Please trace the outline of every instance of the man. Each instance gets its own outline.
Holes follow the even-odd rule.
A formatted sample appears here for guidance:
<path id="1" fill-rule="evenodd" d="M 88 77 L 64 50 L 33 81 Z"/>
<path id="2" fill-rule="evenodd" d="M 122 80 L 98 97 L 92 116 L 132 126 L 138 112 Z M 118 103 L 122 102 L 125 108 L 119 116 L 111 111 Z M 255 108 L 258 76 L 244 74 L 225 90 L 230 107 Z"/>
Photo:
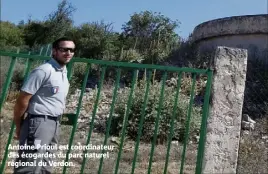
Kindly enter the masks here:
<path id="1" fill-rule="evenodd" d="M 16 162 L 30 162 L 25 166 L 14 167 L 14 173 L 33 174 L 52 173 L 52 167 L 49 162 L 55 160 L 53 153 L 47 146 L 54 147 L 58 144 L 59 128 L 60 124 L 59 122 L 60 118 L 64 111 L 65 107 L 65 102 L 69 89 L 69 83 L 67 77 L 67 72 L 66 65 L 73 57 L 75 49 L 75 44 L 71 39 L 65 38 L 60 38 L 53 43 L 52 48 L 52 56 L 51 60 L 34 69 L 30 74 L 28 78 L 21 88 L 21 91 L 14 108 L 14 120 L 16 127 L 15 138 L 19 140 L 20 146 L 27 147 L 33 146 L 35 149 L 19 150 L 19 158 L 17 158 Z M 23 154 L 33 154 L 27 158 Z M 24 115 L 28 115 L 24 120 L 22 119 Z M 43 159 L 39 154 L 43 154 Z M 38 158 L 35 158 L 37 154 Z"/>

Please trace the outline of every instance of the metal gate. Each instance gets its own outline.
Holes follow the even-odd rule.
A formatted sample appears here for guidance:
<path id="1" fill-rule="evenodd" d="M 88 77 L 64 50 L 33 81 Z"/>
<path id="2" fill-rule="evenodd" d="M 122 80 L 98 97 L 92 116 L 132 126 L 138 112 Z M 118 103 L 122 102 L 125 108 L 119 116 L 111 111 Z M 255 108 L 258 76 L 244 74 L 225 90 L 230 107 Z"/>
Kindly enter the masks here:
<path id="1" fill-rule="evenodd" d="M 69 147 L 73 146 L 74 136 L 77 130 L 79 116 L 81 111 L 82 100 L 86 90 L 87 80 L 90 75 L 90 69 L 92 65 L 98 65 L 101 71 L 99 78 L 97 91 L 94 106 L 92 112 L 92 121 L 90 122 L 88 135 L 86 141 L 86 146 L 90 143 L 94 125 L 94 121 L 97 111 L 102 88 L 105 80 L 107 69 L 112 67 L 115 71 L 114 75 L 115 79 L 113 89 L 112 101 L 110 105 L 110 115 L 107 121 L 104 141 L 103 146 L 107 144 L 110 133 L 111 124 L 118 90 L 122 73 L 126 69 L 130 72 L 132 81 L 129 84 L 129 92 L 126 106 L 124 119 L 126 120 L 122 126 L 116 161 L 113 171 L 109 171 L 109 173 L 135 173 L 136 164 L 142 130 L 146 114 L 146 107 L 148 103 L 148 96 L 151 90 L 152 81 L 158 76 L 161 86 L 157 106 L 157 113 L 155 119 L 151 142 L 151 147 L 149 160 L 147 161 L 148 165 L 147 172 L 152 174 L 153 156 L 155 151 L 160 122 L 162 116 L 161 109 L 164 105 L 166 96 L 164 92 L 167 85 L 167 80 L 170 79 L 170 74 L 175 75 L 177 85 L 173 103 L 172 115 L 170 122 L 167 123 L 169 128 L 168 133 L 168 138 L 166 143 L 166 153 L 164 165 L 162 169 L 163 173 L 167 173 L 171 146 L 174 133 L 174 121 L 176 118 L 176 113 L 180 99 L 180 89 L 182 82 L 183 74 L 189 74 L 191 81 L 190 88 L 188 92 L 189 96 L 188 99 L 187 116 L 185 120 L 185 135 L 182 141 L 182 146 L 181 159 L 178 165 L 179 170 L 175 173 L 184 173 L 185 162 L 187 146 L 189 143 L 189 136 L 192 113 L 192 109 L 195 104 L 196 94 L 195 90 L 200 78 L 205 79 L 204 91 L 202 97 L 202 108 L 200 120 L 200 128 L 197 155 L 197 159 L 195 163 L 195 173 L 200 174 L 202 169 L 202 164 L 206 132 L 206 123 L 209 111 L 209 102 L 212 77 L 212 70 L 208 69 L 203 69 L 183 68 L 153 65 L 140 64 L 121 62 L 108 61 L 79 58 L 73 58 L 68 67 L 68 78 L 71 82 L 73 65 L 78 62 L 86 64 L 86 72 L 84 72 L 84 79 L 81 87 L 81 91 L 76 109 L 76 113 L 67 113 L 63 116 L 68 119 L 68 123 L 72 128 L 71 134 L 69 140 Z M 138 84 L 140 70 L 144 73 L 146 77 L 144 81 L 145 88 L 139 123 L 139 126 L 135 140 L 135 148 L 131 164 L 131 172 L 123 171 L 119 171 L 119 166 L 122 155 L 124 141 L 126 137 L 127 127 L 129 116 L 133 102 L 133 93 L 135 93 L 135 88 Z M 18 58 L 25 60 L 25 64 L 24 79 L 26 79 L 30 71 L 32 64 L 36 61 L 45 61 L 51 59 L 48 57 L 12 53 L 0 52 L 0 56 L 5 56 L 6 59 L 11 59 L 6 79 L 2 91 L 0 103 L 1 112 L 4 105 L 12 78 L 16 62 Z M 6 144 L 5 150 L 1 152 L 1 166 L 0 173 L 5 173 L 6 164 L 8 159 L 9 145 L 12 141 L 15 126 L 12 122 L 7 142 L 0 142 Z M 83 160 L 81 164 L 80 173 L 86 173 L 85 168 L 88 160 L 85 155 L 88 150 L 84 150 Z M 102 173 L 104 159 L 102 156 L 99 162 L 98 173 Z M 71 148 L 69 148 L 66 154 L 65 163 L 70 160 L 68 157 L 71 152 Z M 63 173 L 67 172 L 67 166 L 63 166 Z M 157 76 L 155 72 L 159 72 Z"/>

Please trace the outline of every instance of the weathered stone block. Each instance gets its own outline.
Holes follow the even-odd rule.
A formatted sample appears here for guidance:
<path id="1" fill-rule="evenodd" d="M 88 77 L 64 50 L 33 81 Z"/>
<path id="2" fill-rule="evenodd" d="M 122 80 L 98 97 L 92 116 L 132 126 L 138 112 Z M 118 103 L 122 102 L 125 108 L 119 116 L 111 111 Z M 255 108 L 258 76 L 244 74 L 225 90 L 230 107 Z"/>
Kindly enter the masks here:
<path id="1" fill-rule="evenodd" d="M 246 76 L 247 58 L 247 50 L 225 47 L 218 47 L 215 54 L 214 63 L 215 72 L 214 72 L 211 96 L 210 114 L 207 123 L 207 130 L 205 150 L 203 166 L 203 173 L 211 174 L 212 173 L 236 173 L 239 146 L 243 103 Z"/>

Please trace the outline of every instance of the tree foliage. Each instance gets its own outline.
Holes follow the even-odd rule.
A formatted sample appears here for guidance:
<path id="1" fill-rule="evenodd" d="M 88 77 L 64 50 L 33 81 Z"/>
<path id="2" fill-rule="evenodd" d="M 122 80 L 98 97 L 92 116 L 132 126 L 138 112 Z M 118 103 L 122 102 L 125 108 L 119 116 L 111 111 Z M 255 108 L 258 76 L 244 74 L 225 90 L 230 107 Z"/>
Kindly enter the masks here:
<path id="1" fill-rule="evenodd" d="M 127 37 L 131 37 L 135 38 L 135 45 L 134 49 L 136 48 L 140 49 L 150 48 L 151 42 L 154 42 L 153 41 L 159 45 L 160 44 L 171 44 L 172 42 L 176 42 L 178 38 L 178 36 L 174 31 L 179 25 L 179 21 L 173 21 L 167 17 L 166 17 L 160 13 L 154 13 L 149 11 L 145 11 L 140 13 L 135 13 L 126 24 L 123 25 L 123 34 Z M 144 45 L 148 45 L 145 48 L 144 47 Z"/>
<path id="2" fill-rule="evenodd" d="M 25 44 L 32 48 L 37 45 L 41 45 L 48 44 L 52 42 L 56 39 L 60 37 L 65 35 L 73 26 L 72 15 L 75 10 L 75 8 L 69 3 L 65 0 L 58 4 L 57 10 L 48 15 L 47 19 L 43 21 L 34 21 L 30 19 L 29 19 L 27 23 L 25 25 L 24 21 L 21 21 L 18 26 L 19 27 L 24 29 L 24 36 Z"/>
<path id="3" fill-rule="evenodd" d="M 49 18 L 45 21 L 45 25 L 49 30 L 48 32 L 49 36 L 47 42 L 51 42 L 57 38 L 65 35 L 67 31 L 69 31 L 73 25 L 72 15 L 75 11 L 76 9 L 69 3 L 65 0 L 62 1 L 62 2 L 58 4 L 58 7 L 56 11 L 51 13 L 48 17 Z"/>
<path id="4" fill-rule="evenodd" d="M 74 39 L 78 48 L 78 56 L 83 57 L 97 58 L 98 57 L 111 57 L 116 55 L 110 55 L 108 54 L 113 54 L 116 50 L 115 46 L 116 46 L 115 42 L 117 42 L 118 38 L 118 34 L 112 31 L 112 24 L 108 23 L 109 24 L 105 24 L 102 20 L 101 22 L 97 22 L 85 23 L 76 28 L 75 28 L 71 31 L 69 33 Z"/>
<path id="5" fill-rule="evenodd" d="M 0 33 L 0 45 L 1 47 L 8 46 L 19 46 L 24 44 L 23 37 L 23 31 L 14 24 L 11 23 L 7 21 L 8 22 L 1 22 L 0 25 L 1 32 Z"/>
<path id="6" fill-rule="evenodd" d="M 180 23 L 176 20 L 174 21 L 160 13 L 145 11 L 131 15 L 129 20 L 122 27 L 122 32 L 115 32 L 113 29 L 113 24 L 102 21 L 86 22 L 78 26 L 74 26 L 73 15 L 76 9 L 73 5 L 66 0 L 62 0 L 58 5 L 56 10 L 51 12 L 44 20 L 33 20 L 30 18 L 26 21 L 21 21 L 16 25 L 9 22 L 1 22 L 1 30 L 0 45 L 21 46 L 26 46 L 33 49 L 42 45 L 50 44 L 56 39 L 63 36 L 68 36 L 73 38 L 77 47 L 77 51 L 75 56 L 80 57 L 111 60 L 136 62 L 156 64 L 166 59 L 171 54 L 173 50 L 178 48 L 181 42 L 180 38 L 175 31 L 179 26 Z"/>
<path id="7" fill-rule="evenodd" d="M 160 13 L 155 13 L 148 11 L 133 14 L 128 22 L 123 25 L 123 32 L 122 34 L 127 41 L 126 45 L 128 49 L 131 48 L 139 50 L 139 53 L 145 55 L 146 59 L 148 60 L 147 63 L 157 63 L 154 61 L 160 61 L 165 58 L 170 54 L 172 50 L 177 48 L 179 41 L 179 36 L 175 33 L 175 29 L 178 28 L 180 23 L 177 20 L 173 22 L 170 18 L 166 17 Z"/>

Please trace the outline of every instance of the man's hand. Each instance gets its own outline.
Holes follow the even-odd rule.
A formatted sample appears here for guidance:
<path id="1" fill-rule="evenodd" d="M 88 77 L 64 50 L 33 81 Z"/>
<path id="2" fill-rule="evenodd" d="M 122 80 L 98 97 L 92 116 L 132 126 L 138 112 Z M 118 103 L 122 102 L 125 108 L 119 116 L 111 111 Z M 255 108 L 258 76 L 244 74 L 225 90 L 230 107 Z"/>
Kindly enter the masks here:
<path id="1" fill-rule="evenodd" d="M 14 109 L 14 119 L 13 117 L 16 126 L 15 137 L 13 138 L 18 139 L 19 139 L 20 132 L 21 126 L 22 117 L 23 117 L 28 107 L 29 102 L 32 96 L 32 94 L 28 94 L 28 93 L 21 91 L 23 92 L 20 92 L 19 96 L 16 102 Z"/>
<path id="2" fill-rule="evenodd" d="M 16 128 L 15 133 L 14 139 L 19 140 L 20 134 L 20 128 Z"/>

